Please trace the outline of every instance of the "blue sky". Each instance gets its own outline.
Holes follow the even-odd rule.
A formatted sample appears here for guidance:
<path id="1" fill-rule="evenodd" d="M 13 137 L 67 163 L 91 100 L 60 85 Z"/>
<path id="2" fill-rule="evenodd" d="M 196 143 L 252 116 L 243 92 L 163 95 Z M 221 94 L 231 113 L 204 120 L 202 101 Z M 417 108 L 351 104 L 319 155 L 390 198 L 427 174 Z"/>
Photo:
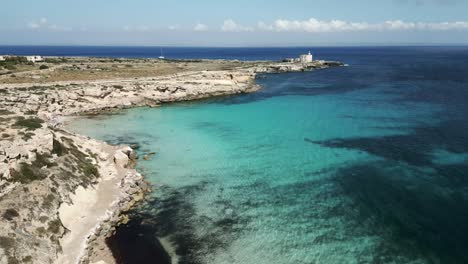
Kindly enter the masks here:
<path id="1" fill-rule="evenodd" d="M 77 1 L 57 0 L 14 0 L 1 3 L 2 15 L 0 19 L 0 45 L 17 44 L 40 44 L 51 45 L 55 44 L 96 45 L 152 45 L 203 46 L 269 46 L 302 45 L 419 44 L 468 44 L 468 1 L 464 0 L 292 0 L 285 1 L 271 0 L 232 0 L 228 1 L 214 0 L 166 0 L 162 1 L 148 0 L 81 0 Z"/>

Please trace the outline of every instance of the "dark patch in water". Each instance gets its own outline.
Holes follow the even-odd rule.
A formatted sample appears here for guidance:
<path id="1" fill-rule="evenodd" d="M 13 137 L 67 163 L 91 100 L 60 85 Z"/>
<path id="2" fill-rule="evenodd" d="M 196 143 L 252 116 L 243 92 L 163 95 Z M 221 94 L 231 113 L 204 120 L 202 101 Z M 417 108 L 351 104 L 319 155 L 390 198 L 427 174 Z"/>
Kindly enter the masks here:
<path id="1" fill-rule="evenodd" d="M 468 202 L 463 190 L 466 186 L 460 186 L 450 185 L 450 189 L 438 186 L 434 181 L 430 182 L 426 180 L 427 174 L 411 169 L 411 175 L 408 175 L 408 168 L 403 168 L 388 162 L 380 162 L 352 166 L 341 169 L 337 172 L 336 182 L 353 201 L 359 210 L 359 215 L 355 216 L 360 221 L 366 221 L 371 220 L 373 231 L 385 238 L 385 244 L 380 248 L 388 252 L 379 252 L 378 256 L 387 258 L 397 251 L 412 258 L 420 257 L 427 260 L 431 263 L 468 263 Z"/>
<path id="2" fill-rule="evenodd" d="M 190 124 L 191 128 L 195 129 L 204 130 L 208 131 L 213 132 L 218 136 L 222 138 L 233 138 L 238 132 L 235 128 L 227 125 L 220 122 L 215 122 L 204 121 L 200 122 L 194 122 Z"/>
<path id="3" fill-rule="evenodd" d="M 220 213 L 215 219 L 202 215 L 197 215 L 193 204 L 193 200 L 198 193 L 206 191 L 207 182 L 177 189 L 172 189 L 167 187 L 158 189 L 159 192 L 163 193 L 163 198 L 149 198 L 142 207 L 135 210 L 131 213 L 131 218 L 135 220 L 133 225 L 128 227 L 127 233 L 138 233 L 138 230 L 145 230 L 145 236 L 156 238 L 154 237 L 167 238 L 174 245 L 176 253 L 179 258 L 179 263 L 203 263 L 204 257 L 209 254 L 213 253 L 217 250 L 227 247 L 231 241 L 242 232 L 242 226 L 246 224 L 247 219 L 241 217 L 235 213 L 236 209 L 226 200 L 219 200 L 217 206 L 221 208 Z M 208 226 L 207 230 L 202 234 L 196 232 L 195 227 Z M 121 243 L 130 243 L 132 238 L 128 241 L 127 236 L 122 236 L 123 241 Z M 225 211 L 234 208 L 232 213 L 226 214 Z"/>
<path id="4" fill-rule="evenodd" d="M 110 248 L 115 259 L 118 264 L 125 264 L 129 263 L 136 264 L 170 264 L 172 260 L 159 241 L 154 235 L 153 229 L 150 225 L 146 224 L 144 219 L 132 213 L 132 220 L 128 223 L 117 228 L 114 235 L 106 239 L 106 243 Z"/>
<path id="5" fill-rule="evenodd" d="M 327 147 L 357 149 L 391 160 L 402 161 L 415 166 L 429 166 L 433 165 L 432 158 L 432 150 L 439 148 L 455 153 L 464 153 L 468 152 L 468 132 L 468 124 L 462 120 L 450 120 L 442 123 L 436 126 L 427 126 L 414 128 L 411 133 L 403 135 L 393 135 L 378 137 L 365 137 L 338 139 L 334 139 L 323 141 L 316 141 L 308 138 L 304 138 L 305 142 L 322 145 Z"/>
<path id="6" fill-rule="evenodd" d="M 430 263 L 468 263 L 468 201 L 468 179 L 466 175 L 468 165 L 466 161 L 445 165 L 434 163 L 433 150 L 443 149 L 456 154 L 468 153 L 468 124 L 463 120 L 447 120 L 435 125 L 414 127 L 409 134 L 373 137 L 343 138 L 321 141 L 304 138 L 304 142 L 335 148 L 346 148 L 360 150 L 384 158 L 383 162 L 372 162 L 340 168 L 335 179 L 336 183 L 353 202 L 352 206 L 359 209 L 357 214 L 348 214 L 348 218 L 368 224 L 369 231 L 384 238 L 384 242 L 375 250 L 376 262 L 388 262 L 393 256 L 402 255 L 410 259 L 424 259 Z"/>
<path id="7" fill-rule="evenodd" d="M 134 145 L 138 145 L 139 147 L 151 145 L 149 141 L 143 140 L 140 139 L 144 138 L 151 138 L 151 140 L 156 141 L 157 137 L 147 134 L 129 135 L 125 134 L 123 135 L 118 136 L 112 135 L 108 135 L 104 136 L 104 141 L 105 141 L 113 145 L 127 145 L 129 146 Z M 150 151 L 146 149 L 146 153 Z"/>

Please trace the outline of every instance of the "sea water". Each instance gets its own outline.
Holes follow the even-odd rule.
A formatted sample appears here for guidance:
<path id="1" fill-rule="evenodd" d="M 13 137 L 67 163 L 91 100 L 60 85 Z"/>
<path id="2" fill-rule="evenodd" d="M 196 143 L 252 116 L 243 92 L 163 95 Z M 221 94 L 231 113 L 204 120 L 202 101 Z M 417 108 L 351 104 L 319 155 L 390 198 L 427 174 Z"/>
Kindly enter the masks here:
<path id="1" fill-rule="evenodd" d="M 468 96 L 468 47 L 382 47 L 378 48 L 321 48 L 322 53 L 351 65 L 311 72 L 261 75 L 256 81 L 264 88 L 256 93 L 193 102 L 164 105 L 159 109 L 141 108 L 126 110 L 114 115 L 79 120 L 70 125 L 78 132 L 113 143 L 138 143 L 140 156 L 153 152 L 157 153 L 149 160 L 140 159 L 137 167 L 153 185 L 153 190 L 145 204 L 132 214 L 136 222 L 127 229 L 148 241 L 158 239 L 172 245 L 181 263 L 468 263 L 468 107 L 466 103 Z M 146 250 L 140 239 L 128 238 L 127 246 L 136 252 Z M 140 255 L 149 257 L 133 259 L 133 263 L 158 263 L 147 250 Z M 139 247 L 131 247 L 134 241 L 139 241 Z"/>

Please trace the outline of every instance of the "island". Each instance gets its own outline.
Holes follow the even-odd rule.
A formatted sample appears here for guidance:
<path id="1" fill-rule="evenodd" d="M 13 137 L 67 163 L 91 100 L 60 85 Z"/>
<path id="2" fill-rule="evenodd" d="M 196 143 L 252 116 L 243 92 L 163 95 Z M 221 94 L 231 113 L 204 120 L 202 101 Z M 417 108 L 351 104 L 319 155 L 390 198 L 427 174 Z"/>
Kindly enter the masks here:
<path id="1" fill-rule="evenodd" d="M 254 92 L 261 88 L 254 82 L 258 74 L 309 71 L 344 65 L 339 62 L 291 60 L 281 61 L 187 60 L 71 57 L 34 57 L 33 61 L 15 55 L 0 61 L 0 223 L 0 263 L 98 263 L 113 263 L 103 240 L 112 234 L 117 226 L 128 221 L 127 212 L 142 200 L 150 189 L 143 176 L 133 168 L 138 157 L 135 146 L 114 146 L 70 131 L 63 126 L 69 120 L 83 114 L 98 114 L 128 107 L 159 107 L 166 103 Z"/>

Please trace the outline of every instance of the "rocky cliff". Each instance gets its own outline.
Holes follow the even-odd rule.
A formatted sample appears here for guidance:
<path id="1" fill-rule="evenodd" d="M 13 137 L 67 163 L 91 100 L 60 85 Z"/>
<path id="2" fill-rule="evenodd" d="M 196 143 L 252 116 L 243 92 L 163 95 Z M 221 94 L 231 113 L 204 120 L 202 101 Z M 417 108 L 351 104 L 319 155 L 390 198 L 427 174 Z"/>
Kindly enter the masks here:
<path id="1" fill-rule="evenodd" d="M 182 73 L 155 77 L 143 77 L 118 79 L 29 83 L 20 82 L 0 84 L 0 226 L 0 263 L 87 263 L 96 252 L 97 243 L 110 233 L 118 222 L 126 221 L 124 213 L 143 197 L 148 188 L 141 175 L 130 167 L 136 157 L 134 151 L 127 147 L 116 147 L 66 131 L 60 127 L 63 116 L 87 112 L 99 112 L 105 109 L 146 105 L 153 106 L 168 102 L 199 99 L 207 97 L 251 92 L 258 89 L 254 82 L 256 73 L 295 71 L 302 71 L 339 65 L 328 65 L 324 63 L 303 64 L 251 63 L 242 64 L 236 61 L 236 69 L 204 71 L 186 71 Z M 218 68 L 225 65 L 216 61 Z M 204 62 L 205 67 L 210 62 Z"/>
<path id="2" fill-rule="evenodd" d="M 45 84 L 0 84 L 0 104 L 14 112 L 31 113 L 41 113 L 50 119 L 54 115 L 66 115 L 105 109 L 107 108 L 152 105 L 168 102 L 199 99 L 207 97 L 247 92 L 255 89 L 254 80 L 256 74 L 245 72 L 213 71 L 211 72 L 193 72 L 155 78 L 147 78 L 104 80 L 89 82 L 61 82 Z"/>
<path id="3" fill-rule="evenodd" d="M 1 139 L 0 144 L 0 226 L 0 263 L 53 263 L 62 252 L 69 253 L 63 247 L 61 240 L 69 231 L 60 218 L 59 209 L 62 205 L 73 203 L 71 197 L 78 188 L 96 187 L 104 178 L 115 178 L 117 191 L 111 200 L 112 204 L 99 226 L 102 233 L 106 234 L 134 201 L 133 197 L 140 197 L 147 187 L 140 175 L 130 168 L 125 168 L 133 155 L 131 149 L 124 152 L 101 142 L 73 134 L 61 129 L 51 127 L 44 121 L 33 115 L 20 115 L 1 109 L 0 122 Z M 82 254 L 74 254 L 72 259 L 78 259 L 86 255 L 84 250 Z"/>

